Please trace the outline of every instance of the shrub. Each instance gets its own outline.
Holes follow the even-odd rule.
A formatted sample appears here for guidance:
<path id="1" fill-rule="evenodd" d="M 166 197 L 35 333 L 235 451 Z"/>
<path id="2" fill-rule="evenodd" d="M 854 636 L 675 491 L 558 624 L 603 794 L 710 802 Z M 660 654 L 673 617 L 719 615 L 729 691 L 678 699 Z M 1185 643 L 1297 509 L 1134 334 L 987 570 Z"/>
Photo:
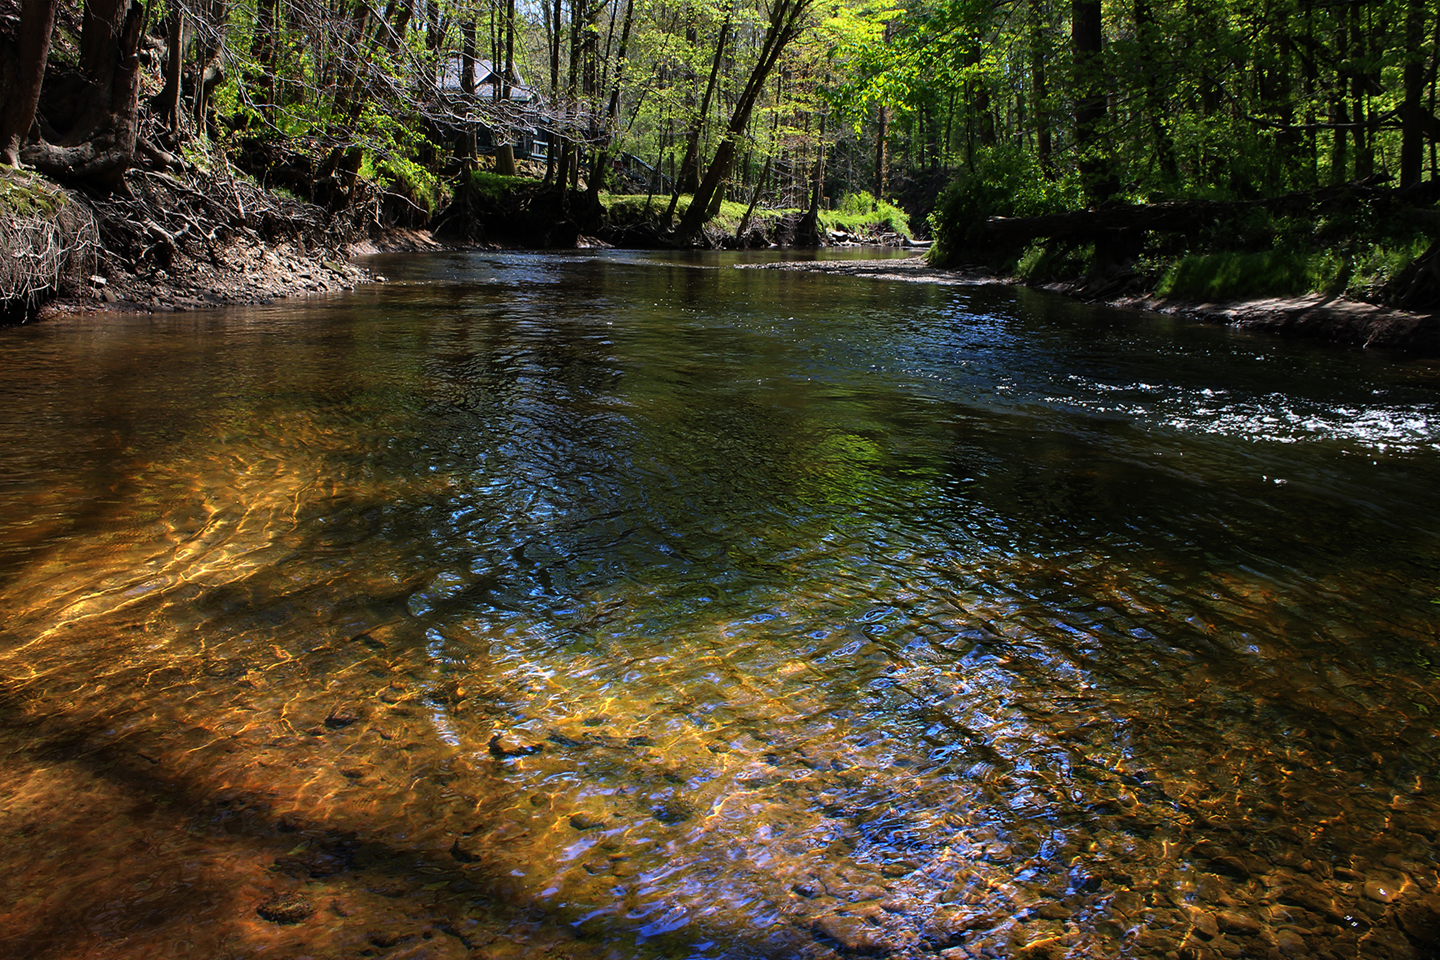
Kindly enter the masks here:
<path id="1" fill-rule="evenodd" d="M 845 196 L 834 210 L 820 212 L 820 223 L 828 229 L 842 228 L 850 232 L 862 234 L 876 230 L 894 233 L 907 237 L 913 237 L 908 216 L 899 208 L 887 201 L 877 200 L 867 191 L 860 191 Z"/>
<path id="2" fill-rule="evenodd" d="M 1013 147 L 996 147 L 977 151 L 971 166 L 961 171 L 942 194 L 930 219 L 935 244 L 929 257 L 934 265 L 948 265 L 969 258 L 1001 266 L 1013 266 L 1021 250 L 997 250 L 987 241 L 981 228 L 985 220 L 994 216 L 1031 216 L 1060 211 L 1080 203 L 1077 184 L 1048 180 L 1028 154 Z"/>

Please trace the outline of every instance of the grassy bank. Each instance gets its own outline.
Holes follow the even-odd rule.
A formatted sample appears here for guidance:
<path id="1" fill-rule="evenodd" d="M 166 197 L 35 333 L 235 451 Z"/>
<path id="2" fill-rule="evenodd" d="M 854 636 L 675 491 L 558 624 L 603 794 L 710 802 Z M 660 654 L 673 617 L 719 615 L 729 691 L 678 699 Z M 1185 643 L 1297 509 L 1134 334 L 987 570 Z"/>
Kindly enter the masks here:
<path id="1" fill-rule="evenodd" d="M 823 239 L 881 242 L 894 237 L 913 239 L 913 233 L 907 217 L 899 208 L 862 192 L 844 198 L 834 209 L 823 209 L 818 212 L 818 223 Z M 748 204 L 724 199 L 705 228 L 713 243 L 726 239 L 740 246 L 792 243 L 791 235 L 805 213 L 801 208 L 768 208 L 757 206 L 751 211 Z M 607 223 L 620 239 L 643 227 L 658 234 L 670 202 L 669 194 L 613 194 L 602 192 L 600 196 Z M 676 202 L 673 219 L 676 223 L 688 210 L 692 197 L 683 193 Z"/>

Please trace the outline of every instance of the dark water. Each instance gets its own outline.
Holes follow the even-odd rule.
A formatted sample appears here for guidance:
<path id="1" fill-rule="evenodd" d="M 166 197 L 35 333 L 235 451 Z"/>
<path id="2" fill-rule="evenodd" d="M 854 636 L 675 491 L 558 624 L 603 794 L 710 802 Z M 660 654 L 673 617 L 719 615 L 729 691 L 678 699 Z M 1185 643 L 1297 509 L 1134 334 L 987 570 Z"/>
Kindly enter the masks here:
<path id="1" fill-rule="evenodd" d="M 379 261 L 392 282 L 339 298 L 214 313 L 67 320 L 0 332 L 0 949 L 6 957 L 1166 957 L 1435 957 L 1440 939 L 1440 739 L 1440 368 L 1398 358 L 1273 341 L 1007 291 L 729 268 L 734 259 L 579 253 L 433 256 Z"/>

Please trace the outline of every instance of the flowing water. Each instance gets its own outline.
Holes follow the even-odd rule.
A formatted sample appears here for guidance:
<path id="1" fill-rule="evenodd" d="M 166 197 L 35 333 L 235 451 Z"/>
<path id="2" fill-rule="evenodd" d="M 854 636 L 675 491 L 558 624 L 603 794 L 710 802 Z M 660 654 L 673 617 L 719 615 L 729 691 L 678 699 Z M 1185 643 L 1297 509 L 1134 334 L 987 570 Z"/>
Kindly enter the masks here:
<path id="1" fill-rule="evenodd" d="M 378 260 L 391 282 L 337 297 L 240 311 L 69 319 L 0 332 L 0 952 L 6 958 L 599 957 L 1434 957 L 1440 940 L 1440 628 L 1440 367 L 1401 358 L 1285 343 L 992 287 L 943 287 L 733 267 L 734 255 L 458 254 Z"/>

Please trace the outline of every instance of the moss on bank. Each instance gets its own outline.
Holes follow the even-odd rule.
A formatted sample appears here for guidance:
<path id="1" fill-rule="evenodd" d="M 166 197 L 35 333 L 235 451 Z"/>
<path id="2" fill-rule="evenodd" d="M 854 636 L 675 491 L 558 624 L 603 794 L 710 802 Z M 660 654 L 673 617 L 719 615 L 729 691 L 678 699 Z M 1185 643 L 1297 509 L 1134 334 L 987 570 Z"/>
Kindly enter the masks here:
<path id="1" fill-rule="evenodd" d="M 33 319 L 42 306 L 79 282 L 93 267 L 99 247 L 99 233 L 95 219 L 84 205 L 73 201 L 65 191 L 39 175 L 0 166 L 0 323 L 21 323 Z"/>

